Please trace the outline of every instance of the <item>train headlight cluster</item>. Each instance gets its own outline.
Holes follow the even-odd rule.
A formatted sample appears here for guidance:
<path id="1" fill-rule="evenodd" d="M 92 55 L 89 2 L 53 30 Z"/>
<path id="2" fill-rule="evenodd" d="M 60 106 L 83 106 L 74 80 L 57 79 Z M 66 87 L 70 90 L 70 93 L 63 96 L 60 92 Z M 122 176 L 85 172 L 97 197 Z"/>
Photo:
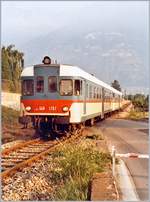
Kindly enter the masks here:
<path id="1" fill-rule="evenodd" d="M 70 109 L 66 106 L 65 106 L 62 108 L 63 112 L 66 112 Z"/>
<path id="2" fill-rule="evenodd" d="M 46 56 L 45 56 L 42 62 L 47 65 L 51 64 L 51 60 L 50 57 Z"/>
<path id="3" fill-rule="evenodd" d="M 30 111 L 31 109 L 30 105 L 29 107 L 28 105 L 25 109 L 27 110 L 25 111 Z"/>

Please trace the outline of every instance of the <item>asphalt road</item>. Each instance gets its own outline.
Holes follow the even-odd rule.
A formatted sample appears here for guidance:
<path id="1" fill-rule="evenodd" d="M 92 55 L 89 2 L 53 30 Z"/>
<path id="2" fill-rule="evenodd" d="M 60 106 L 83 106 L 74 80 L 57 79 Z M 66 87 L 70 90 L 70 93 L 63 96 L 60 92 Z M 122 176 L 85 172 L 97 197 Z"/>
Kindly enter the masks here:
<path id="1" fill-rule="evenodd" d="M 134 121 L 119 119 L 108 118 L 108 119 L 103 121 L 96 124 L 96 127 L 100 127 L 102 131 L 107 138 L 109 145 L 109 146 L 114 145 L 116 149 L 116 153 L 130 153 L 147 154 L 149 153 L 148 148 L 148 123 L 144 122 Z M 149 199 L 148 192 L 149 187 L 148 184 L 148 159 L 130 158 L 122 158 L 125 162 L 130 172 L 136 187 L 140 200 L 147 200 Z"/>

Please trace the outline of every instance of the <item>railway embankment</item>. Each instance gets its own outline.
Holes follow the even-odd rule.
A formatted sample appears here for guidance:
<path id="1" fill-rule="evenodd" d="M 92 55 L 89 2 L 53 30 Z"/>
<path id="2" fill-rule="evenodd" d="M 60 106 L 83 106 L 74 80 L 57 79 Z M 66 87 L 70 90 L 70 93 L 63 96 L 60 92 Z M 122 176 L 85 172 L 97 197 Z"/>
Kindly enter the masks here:
<path id="1" fill-rule="evenodd" d="M 30 166 L 23 168 L 23 170 L 17 172 L 11 177 L 6 178 L 2 183 L 2 199 L 5 200 L 73 200 L 94 200 L 99 198 L 99 200 L 117 200 L 117 195 L 111 170 L 111 156 L 108 151 L 107 144 L 105 139 L 102 135 L 99 130 L 94 127 L 84 129 L 83 134 L 80 139 L 72 141 L 66 144 L 61 143 L 59 147 L 54 151 L 49 153 L 44 160 L 40 160 L 34 163 Z M 100 182 L 104 182 L 101 185 Z"/>
<path id="2" fill-rule="evenodd" d="M 112 115 L 113 118 L 122 119 L 126 119 L 135 121 L 139 121 L 148 122 L 149 114 L 147 111 L 142 111 L 135 109 L 133 104 L 131 102 L 130 104 L 118 113 L 114 115 Z"/>
<path id="3" fill-rule="evenodd" d="M 31 128 L 23 129 L 21 128 L 24 126 L 18 123 L 19 111 L 16 110 L 5 106 L 2 106 L 2 134 L 1 138 L 2 144 L 14 141 L 20 141 L 29 140 L 35 138 L 36 135 L 34 129 L 30 127 Z"/>

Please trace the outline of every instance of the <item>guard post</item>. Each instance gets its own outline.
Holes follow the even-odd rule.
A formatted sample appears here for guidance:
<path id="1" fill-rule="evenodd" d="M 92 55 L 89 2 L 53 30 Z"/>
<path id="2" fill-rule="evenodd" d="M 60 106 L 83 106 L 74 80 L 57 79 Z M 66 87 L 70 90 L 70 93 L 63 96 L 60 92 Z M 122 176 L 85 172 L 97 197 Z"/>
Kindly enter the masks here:
<path id="1" fill-rule="evenodd" d="M 112 146 L 112 173 L 115 178 L 115 152 L 116 154 L 115 150 L 115 146 Z"/>

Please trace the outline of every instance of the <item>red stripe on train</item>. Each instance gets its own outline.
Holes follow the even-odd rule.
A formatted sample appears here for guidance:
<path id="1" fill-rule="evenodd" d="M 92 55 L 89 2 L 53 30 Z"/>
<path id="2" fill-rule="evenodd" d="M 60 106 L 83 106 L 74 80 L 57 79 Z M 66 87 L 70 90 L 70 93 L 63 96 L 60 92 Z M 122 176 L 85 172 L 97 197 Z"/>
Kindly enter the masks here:
<path id="1" fill-rule="evenodd" d="M 21 100 L 21 103 L 23 103 L 25 108 L 28 106 L 32 107 L 31 108 L 31 110 L 27 112 L 34 113 L 64 113 L 62 109 L 63 109 L 64 106 L 67 106 L 70 110 L 70 108 L 73 102 L 74 103 L 84 103 L 82 102 L 91 103 L 100 103 L 103 101 L 100 99 L 96 99 L 98 100 L 85 100 L 87 101 L 81 100 Z M 109 101 L 105 101 L 105 103 L 112 103 Z"/>
<path id="2" fill-rule="evenodd" d="M 70 109 L 71 106 L 73 102 L 72 100 L 21 100 L 21 103 L 23 103 L 25 108 L 28 106 L 32 107 L 30 111 L 27 112 L 32 113 L 64 113 L 62 109 L 65 105 L 66 106 Z"/>

